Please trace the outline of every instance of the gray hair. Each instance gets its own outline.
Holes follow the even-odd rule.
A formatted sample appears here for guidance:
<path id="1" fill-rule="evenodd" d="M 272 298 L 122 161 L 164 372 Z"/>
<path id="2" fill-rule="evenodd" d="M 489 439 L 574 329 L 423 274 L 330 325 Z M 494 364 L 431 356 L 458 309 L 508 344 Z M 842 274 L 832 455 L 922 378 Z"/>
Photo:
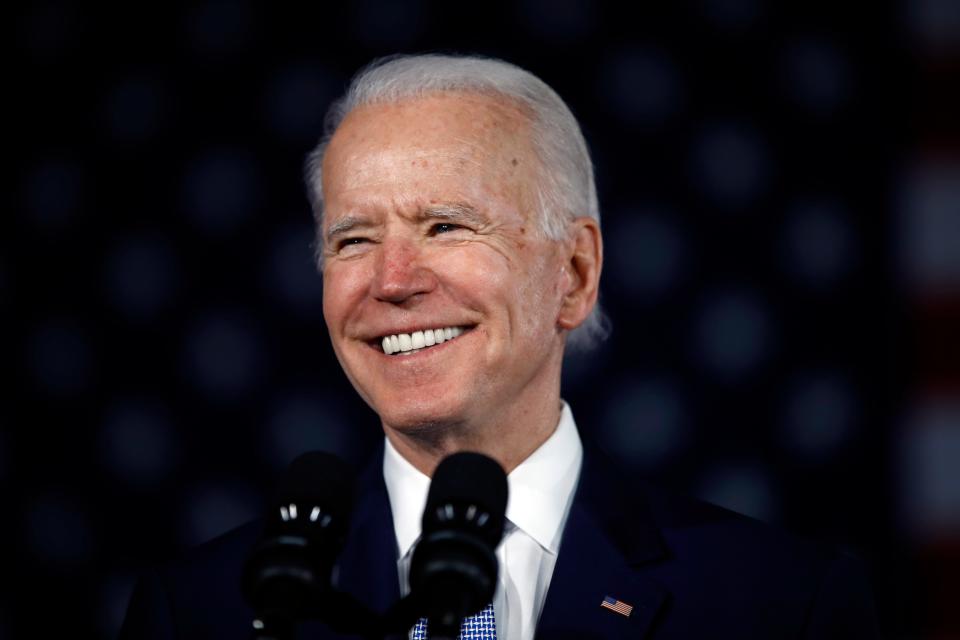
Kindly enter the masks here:
<path id="1" fill-rule="evenodd" d="M 472 56 L 426 55 L 394 56 L 376 60 L 356 75 L 342 98 L 333 103 L 326 114 L 324 134 L 316 148 L 308 155 L 305 168 L 308 194 L 317 226 L 316 250 L 318 267 L 322 268 L 322 222 L 323 216 L 322 163 L 329 141 L 348 113 L 359 106 L 381 103 L 395 103 L 437 93 L 460 92 L 484 94 L 513 100 L 529 112 L 532 145 L 541 165 L 541 175 L 536 191 L 539 227 L 547 239 L 560 240 L 567 238 L 569 221 L 578 216 L 586 215 L 600 222 L 599 207 L 592 165 L 585 139 L 573 114 L 554 90 L 530 72 L 502 60 Z M 597 304 L 583 324 L 569 334 L 568 343 L 570 347 L 589 349 L 605 338 L 609 332 L 606 316 Z"/>

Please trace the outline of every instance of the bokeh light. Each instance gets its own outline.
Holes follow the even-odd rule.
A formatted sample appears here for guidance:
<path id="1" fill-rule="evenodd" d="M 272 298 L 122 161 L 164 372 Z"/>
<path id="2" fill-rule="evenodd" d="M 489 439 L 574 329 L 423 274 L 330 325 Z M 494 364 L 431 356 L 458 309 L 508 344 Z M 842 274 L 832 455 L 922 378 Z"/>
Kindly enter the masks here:
<path id="1" fill-rule="evenodd" d="M 915 1 L 902 3 L 901 8 L 905 15 L 905 21 L 913 37 L 925 46 L 937 50 L 948 50 L 952 47 L 960 46 L 960 13 L 955 2 L 948 0 L 913 0 Z"/>
<path id="2" fill-rule="evenodd" d="M 169 308 L 176 298 L 180 284 L 180 275 L 177 258 L 171 240 L 158 233 L 143 232 L 122 237 L 116 242 L 106 258 L 104 275 L 107 295 L 112 307 L 129 319 L 138 320 L 149 320 L 165 309 Z"/>
<path id="3" fill-rule="evenodd" d="M 713 204 L 725 210 L 735 210 L 750 204 L 767 189 L 774 164 L 764 140 L 759 133 L 747 124 L 722 123 L 706 129 L 696 144 L 693 160 L 696 182 Z"/>
<path id="4" fill-rule="evenodd" d="M 559 43 L 569 43 L 585 38 L 595 27 L 597 6 L 588 0 L 521 0 L 516 6 L 521 20 L 530 31 L 541 39 Z"/>
<path id="5" fill-rule="evenodd" d="M 265 426 L 263 437 L 265 445 L 262 449 L 270 465 L 277 470 L 285 468 L 300 454 L 310 451 L 326 451 L 348 459 L 355 457 L 359 443 L 356 425 L 351 425 L 347 415 L 334 396 L 326 393 L 295 392 L 286 394 L 276 401 L 271 415 Z"/>
<path id="6" fill-rule="evenodd" d="M 783 445 L 791 454 L 799 458 L 817 462 L 827 460 L 852 439 L 860 411 L 858 401 L 845 377 L 835 372 L 803 374 L 788 387 L 781 425 L 781 434 Z"/>
<path id="7" fill-rule="evenodd" d="M 842 107 L 854 90 L 850 67 L 845 57 L 836 45 L 823 37 L 810 36 L 794 42 L 786 48 L 783 62 L 784 68 L 782 81 L 788 94 L 798 106 L 810 112 L 821 116 L 832 113 Z"/>
<path id="8" fill-rule="evenodd" d="M 913 409 L 906 419 L 906 427 L 896 448 L 900 455 L 900 471 L 903 481 L 901 485 L 900 508 L 912 535 L 918 538 L 934 541 L 960 533 L 960 485 L 957 481 L 957 465 L 960 460 L 960 403 L 954 398 L 932 398 Z"/>
<path id="9" fill-rule="evenodd" d="M 37 328 L 28 342 L 27 356 L 29 368 L 37 382 L 46 392 L 61 395 L 74 395 L 89 389 L 94 380 L 96 361 L 95 350 L 83 329 L 74 322 L 67 320 L 59 320 L 50 322 Z"/>
<path id="10" fill-rule="evenodd" d="M 901 271 L 906 275 L 906 283 L 917 290 L 929 293 L 956 291 L 960 285 L 960 189 L 960 162 L 929 162 L 912 168 L 902 188 L 898 226 Z"/>
<path id="11" fill-rule="evenodd" d="M 286 226 L 279 229 L 273 238 L 265 267 L 265 288 L 271 296 L 279 300 L 288 308 L 308 317 L 316 317 L 322 314 L 322 278 L 318 271 L 312 249 L 314 234 L 313 224 L 306 220 L 299 224 Z"/>
<path id="12" fill-rule="evenodd" d="M 126 400 L 117 402 L 105 416 L 100 436 L 100 448 L 105 466 L 112 471 L 116 478 L 127 485 L 151 489 L 162 485 L 165 480 L 171 476 L 177 464 L 180 450 L 176 432 L 168 414 L 154 401 Z"/>
<path id="13" fill-rule="evenodd" d="M 615 213 L 606 228 L 609 232 L 607 239 L 609 249 L 606 278 L 618 291 L 633 303 L 653 303 L 676 286 L 684 271 L 686 258 L 686 245 L 683 235 L 673 218 L 649 209 L 639 209 Z"/>
<path id="14" fill-rule="evenodd" d="M 303 61 L 286 66 L 271 77 L 264 90 L 265 111 L 271 129 L 284 139 L 299 145 L 315 143 L 323 125 L 323 118 L 331 100 L 337 96 L 343 85 L 343 79 L 337 77 L 333 71 L 319 63 Z"/>
<path id="15" fill-rule="evenodd" d="M 256 22 L 256 14 L 253 4 L 246 0 L 207 0 L 191 6 L 183 17 L 183 27 L 188 45 L 197 52 L 215 59 L 225 57 L 238 52 L 254 37 Z"/>
<path id="16" fill-rule="evenodd" d="M 186 376 L 196 388 L 212 399 L 235 399 L 252 388 L 261 375 L 262 364 L 261 342 L 250 318 L 244 313 L 212 312 L 198 320 L 185 339 L 183 358 Z"/>
<path id="17" fill-rule="evenodd" d="M 733 381 L 751 373 L 767 358 L 773 345 L 772 328 L 768 310 L 756 295 L 743 291 L 732 289 L 716 292 L 709 296 L 697 317 L 695 343 L 699 360 L 704 367 L 720 379 Z"/>
<path id="18" fill-rule="evenodd" d="M 613 53 L 603 68 L 603 73 L 599 80 L 599 88 L 607 97 L 607 104 L 624 124 L 646 129 L 657 128 L 680 109 L 682 80 L 675 61 L 663 50 L 652 48 L 630 48 Z"/>
<path id="19" fill-rule="evenodd" d="M 788 272 L 802 285 L 815 289 L 825 289 L 837 284 L 849 273 L 860 257 L 860 243 L 850 222 L 848 214 L 838 202 L 822 199 L 800 202 L 789 213 L 783 226 L 782 243 L 785 266 Z"/>
<path id="20" fill-rule="evenodd" d="M 193 222 L 202 230 L 210 233 L 221 234 L 231 231 L 251 218 L 262 197 L 262 188 L 259 171 L 253 154 L 246 150 L 236 149 L 216 149 L 203 152 L 188 165 L 183 181 L 183 206 Z"/>
<path id="21" fill-rule="evenodd" d="M 603 431 L 601 435 L 605 448 L 630 466 L 649 471 L 664 465 L 683 448 L 689 435 L 683 401 L 674 385 L 663 379 L 647 379 L 631 377 L 617 383 L 607 392 L 604 404 L 606 409 L 602 418 Z"/>

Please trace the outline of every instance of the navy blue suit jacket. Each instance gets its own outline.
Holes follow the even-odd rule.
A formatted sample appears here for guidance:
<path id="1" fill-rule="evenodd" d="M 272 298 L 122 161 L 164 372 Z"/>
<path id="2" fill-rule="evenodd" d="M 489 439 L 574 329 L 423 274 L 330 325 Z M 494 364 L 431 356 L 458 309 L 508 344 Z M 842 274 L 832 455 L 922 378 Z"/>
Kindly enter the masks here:
<path id="1" fill-rule="evenodd" d="M 788 536 L 751 519 L 697 501 L 669 496 L 652 489 L 623 483 L 597 453 L 588 450 L 538 629 L 537 640 L 728 638 L 746 639 L 877 638 L 878 633 L 870 590 L 853 559 Z M 249 639 L 252 614 L 239 591 L 241 564 L 259 536 L 260 524 L 251 523 L 197 548 L 175 564 L 144 577 L 136 587 L 121 634 L 121 639 Z M 362 477 L 348 542 L 339 560 L 339 586 L 382 612 L 399 597 L 395 539 L 388 499 L 378 459 Z M 297 637 L 321 640 L 342 638 L 320 623 L 305 623 Z M 607 595 L 633 606 L 629 618 L 599 606 Z"/>

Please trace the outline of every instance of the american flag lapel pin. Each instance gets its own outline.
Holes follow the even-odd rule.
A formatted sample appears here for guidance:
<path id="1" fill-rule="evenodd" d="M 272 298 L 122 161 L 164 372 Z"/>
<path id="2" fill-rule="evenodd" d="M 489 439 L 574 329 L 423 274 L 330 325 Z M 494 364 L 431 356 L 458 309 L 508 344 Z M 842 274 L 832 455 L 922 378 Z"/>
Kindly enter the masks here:
<path id="1" fill-rule="evenodd" d="M 601 607 L 606 608 L 626 617 L 630 616 L 633 610 L 633 606 L 610 596 L 605 596 L 603 600 L 600 604 Z"/>

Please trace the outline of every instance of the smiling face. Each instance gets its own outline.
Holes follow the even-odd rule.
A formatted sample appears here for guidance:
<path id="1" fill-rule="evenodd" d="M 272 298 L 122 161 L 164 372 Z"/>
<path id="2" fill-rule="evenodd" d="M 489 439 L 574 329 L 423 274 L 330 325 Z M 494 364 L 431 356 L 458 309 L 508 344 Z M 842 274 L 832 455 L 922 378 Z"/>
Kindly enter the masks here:
<path id="1" fill-rule="evenodd" d="M 530 143 L 529 122 L 511 103 L 475 94 L 441 94 L 393 104 L 362 106 L 351 112 L 336 131 L 323 163 L 324 223 L 324 314 L 337 357 L 357 391 L 381 418 L 392 442 L 394 437 L 455 428 L 477 441 L 507 432 L 511 420 L 524 425 L 539 420 L 536 412 L 549 411 L 556 426 L 563 341 L 562 307 L 575 278 L 569 270 L 569 244 L 544 239 L 537 226 L 535 208 L 538 165 Z"/>

